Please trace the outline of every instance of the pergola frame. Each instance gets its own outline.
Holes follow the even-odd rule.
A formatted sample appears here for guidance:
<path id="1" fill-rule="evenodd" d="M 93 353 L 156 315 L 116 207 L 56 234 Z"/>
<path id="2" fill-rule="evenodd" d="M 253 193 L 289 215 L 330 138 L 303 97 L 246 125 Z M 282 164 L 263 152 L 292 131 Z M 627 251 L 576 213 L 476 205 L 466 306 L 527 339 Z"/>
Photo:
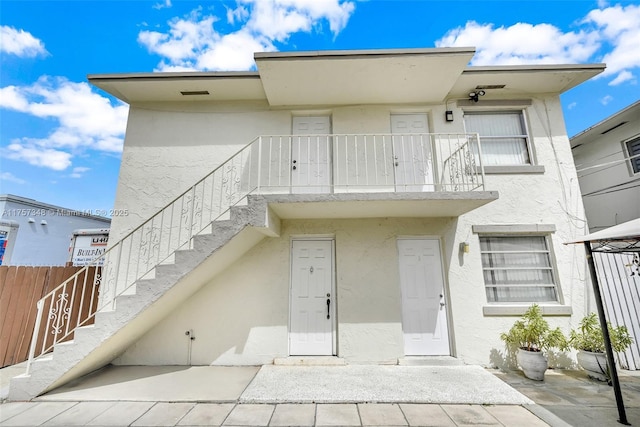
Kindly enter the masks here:
<path id="1" fill-rule="evenodd" d="M 619 380 L 609 333 L 602 295 L 593 256 L 593 252 L 608 253 L 640 253 L 640 218 L 608 228 L 585 236 L 575 241 L 567 242 L 565 244 L 574 244 L 583 243 L 585 248 L 586 256 L 592 281 L 592 285 L 601 328 L 603 333 L 606 355 L 617 405 L 619 417 L 618 422 L 626 425 L 630 425 L 627 419 Z"/>

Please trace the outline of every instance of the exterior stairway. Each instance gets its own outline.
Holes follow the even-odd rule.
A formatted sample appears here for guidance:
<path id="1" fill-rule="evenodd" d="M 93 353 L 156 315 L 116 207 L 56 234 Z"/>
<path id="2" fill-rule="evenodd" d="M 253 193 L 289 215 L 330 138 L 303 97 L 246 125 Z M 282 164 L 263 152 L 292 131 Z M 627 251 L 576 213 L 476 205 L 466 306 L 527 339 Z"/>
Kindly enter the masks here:
<path id="1" fill-rule="evenodd" d="M 114 309 L 98 311 L 95 315 L 95 324 L 76 328 L 73 340 L 55 344 L 53 351 L 34 360 L 29 373 L 12 379 L 9 392 L 9 400 L 28 400 L 108 364 L 164 317 L 207 283 L 217 274 L 265 237 L 279 235 L 280 220 L 271 212 L 265 199 L 261 196 L 249 195 L 246 205 L 230 207 L 229 219 L 213 221 L 207 233 L 193 236 L 191 248 L 174 252 L 174 263 L 157 265 L 154 272 L 156 277 L 140 279 L 135 282 L 134 292 L 116 296 Z"/>

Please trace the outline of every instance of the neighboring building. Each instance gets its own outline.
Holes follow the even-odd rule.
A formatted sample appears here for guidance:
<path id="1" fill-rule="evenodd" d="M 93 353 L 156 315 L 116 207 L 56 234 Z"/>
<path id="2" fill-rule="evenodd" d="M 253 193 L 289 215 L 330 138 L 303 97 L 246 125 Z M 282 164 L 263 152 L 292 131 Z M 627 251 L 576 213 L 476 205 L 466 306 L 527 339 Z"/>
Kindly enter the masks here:
<path id="1" fill-rule="evenodd" d="M 28 377 L 13 379 L 11 399 L 38 394 L 107 364 L 246 365 L 269 363 L 291 356 L 336 356 L 350 363 L 395 363 L 408 356 L 449 355 L 471 364 L 498 365 L 505 363 L 504 345 L 499 338 L 532 303 L 540 304 L 552 323 L 567 330 L 585 315 L 585 260 L 583 247 L 562 243 L 587 233 L 574 164 L 558 95 L 604 71 L 604 64 L 468 67 L 474 49 L 448 48 L 375 51 L 256 53 L 257 72 L 120 74 L 89 76 L 90 83 L 131 104 L 115 206 L 130 215 L 114 217 L 101 292 L 101 310 L 94 329 L 85 329 L 72 345 L 61 346 Z"/>
<path id="2" fill-rule="evenodd" d="M 594 232 L 635 219 L 640 218 L 640 101 L 638 101 L 574 136 L 570 140 L 587 219 L 589 230 Z M 609 320 L 615 325 L 623 325 L 627 327 L 634 338 L 634 344 L 626 351 L 619 354 L 620 363 L 625 369 L 640 370 L 640 316 L 638 310 L 640 306 L 640 277 L 633 273 L 632 267 L 638 264 L 638 254 L 626 253 L 618 254 L 594 253 Z"/>
<path id="3" fill-rule="evenodd" d="M 590 231 L 594 232 L 640 217 L 640 100 L 583 131 L 571 138 L 571 145 L 574 159 L 578 173 L 578 177 Z"/>
<path id="4" fill-rule="evenodd" d="M 88 213 L 43 203 L 35 200 L 13 195 L 0 195 L 0 239 L 4 239 L 2 245 L 6 246 L 0 265 L 39 266 L 64 266 L 69 260 L 69 251 L 70 241 L 75 230 L 85 228 L 110 228 L 111 219 Z"/>

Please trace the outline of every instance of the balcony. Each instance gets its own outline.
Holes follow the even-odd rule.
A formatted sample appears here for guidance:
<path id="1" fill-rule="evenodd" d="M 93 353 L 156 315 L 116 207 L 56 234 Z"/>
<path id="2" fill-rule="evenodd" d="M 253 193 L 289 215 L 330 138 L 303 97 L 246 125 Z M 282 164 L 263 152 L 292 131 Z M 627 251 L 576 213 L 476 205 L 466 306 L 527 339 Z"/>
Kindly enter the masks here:
<path id="1" fill-rule="evenodd" d="M 224 167 L 223 192 L 242 194 L 250 193 L 264 195 L 272 204 L 272 210 L 282 218 L 337 218 L 393 216 L 457 216 L 497 199 L 497 193 L 485 190 L 481 151 L 477 134 L 324 134 L 320 135 L 288 135 L 259 137 L 230 160 Z"/>

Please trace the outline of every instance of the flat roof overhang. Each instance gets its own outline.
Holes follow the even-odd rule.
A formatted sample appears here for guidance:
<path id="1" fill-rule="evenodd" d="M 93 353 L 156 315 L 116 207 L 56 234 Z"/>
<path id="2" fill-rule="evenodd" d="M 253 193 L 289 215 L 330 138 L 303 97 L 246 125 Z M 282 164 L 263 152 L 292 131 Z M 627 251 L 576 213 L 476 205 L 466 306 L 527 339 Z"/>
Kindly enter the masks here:
<path id="1" fill-rule="evenodd" d="M 468 93 L 479 86 L 505 86 L 501 89 L 488 89 L 485 99 L 512 99 L 516 96 L 530 97 L 539 94 L 561 94 L 604 71 L 605 64 L 489 66 L 467 66 L 476 51 L 472 48 L 435 48 L 431 49 L 413 49 L 255 53 L 258 72 L 187 72 L 104 74 L 88 76 L 89 83 L 128 103 L 198 101 L 220 102 L 237 101 L 254 101 L 267 102 L 273 107 L 324 106 L 363 104 L 437 104 L 449 100 L 468 100 Z"/>
<path id="2" fill-rule="evenodd" d="M 636 102 L 615 113 L 594 125 L 582 131 L 571 138 L 570 139 L 571 147 L 574 148 L 580 145 L 587 144 L 600 139 L 604 135 L 613 130 L 623 126 L 629 123 L 640 122 L 640 101 L 636 101 Z"/>
<path id="3" fill-rule="evenodd" d="M 260 76 L 257 72 L 176 72 L 172 73 L 140 73 L 87 75 L 88 80 L 91 84 L 129 104 L 145 102 L 180 102 L 203 101 L 215 102 L 234 101 L 253 101 L 257 100 L 266 101 L 266 97 Z"/>
<path id="4" fill-rule="evenodd" d="M 487 89 L 485 97 L 480 99 L 508 99 L 517 96 L 531 97 L 537 94 L 561 94 L 573 88 L 606 70 L 605 64 L 579 64 L 577 65 L 528 65 L 506 66 L 478 66 L 466 68 L 451 89 L 447 98 L 452 99 L 468 99 L 469 92 L 479 87 L 505 85 L 503 89 Z"/>
<path id="5" fill-rule="evenodd" d="M 437 48 L 431 49 L 374 50 L 255 53 L 255 59 L 270 105 L 275 106 L 300 105 L 330 105 L 408 103 L 441 103 L 475 53 L 474 48 Z"/>
<path id="6" fill-rule="evenodd" d="M 408 193 L 345 193 L 323 194 L 262 195 L 274 213 L 283 219 L 338 219 L 361 218 L 400 217 L 456 217 L 480 207 L 498 199 L 498 191 L 474 191 L 472 192 L 430 192 Z"/>

